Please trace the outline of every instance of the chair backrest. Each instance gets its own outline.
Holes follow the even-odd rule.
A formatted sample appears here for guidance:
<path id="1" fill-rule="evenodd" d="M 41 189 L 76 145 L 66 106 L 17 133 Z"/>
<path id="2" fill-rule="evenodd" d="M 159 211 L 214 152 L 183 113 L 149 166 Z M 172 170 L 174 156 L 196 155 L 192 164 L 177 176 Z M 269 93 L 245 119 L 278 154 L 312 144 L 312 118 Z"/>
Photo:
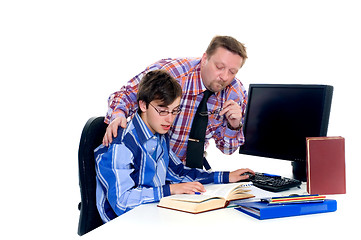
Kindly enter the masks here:
<path id="1" fill-rule="evenodd" d="M 79 181 L 81 196 L 81 202 L 79 205 L 80 215 L 78 227 L 78 233 L 80 236 L 102 225 L 103 223 L 99 215 L 96 205 L 96 177 L 94 153 L 94 149 L 102 143 L 102 139 L 105 133 L 107 125 L 104 121 L 104 117 L 93 117 L 88 120 L 83 129 L 80 141 L 78 154 L 79 176 Z"/>

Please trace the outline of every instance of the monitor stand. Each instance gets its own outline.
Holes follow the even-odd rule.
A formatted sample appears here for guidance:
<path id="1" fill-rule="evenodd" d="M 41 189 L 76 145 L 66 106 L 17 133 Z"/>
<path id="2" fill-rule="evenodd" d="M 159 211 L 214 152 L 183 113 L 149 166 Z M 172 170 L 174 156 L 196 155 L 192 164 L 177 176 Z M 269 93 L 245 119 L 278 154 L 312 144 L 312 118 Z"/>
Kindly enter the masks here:
<path id="1" fill-rule="evenodd" d="M 301 181 L 305 182 L 307 181 L 306 168 L 306 162 L 298 162 L 295 161 L 291 163 L 293 168 L 293 178 Z"/>

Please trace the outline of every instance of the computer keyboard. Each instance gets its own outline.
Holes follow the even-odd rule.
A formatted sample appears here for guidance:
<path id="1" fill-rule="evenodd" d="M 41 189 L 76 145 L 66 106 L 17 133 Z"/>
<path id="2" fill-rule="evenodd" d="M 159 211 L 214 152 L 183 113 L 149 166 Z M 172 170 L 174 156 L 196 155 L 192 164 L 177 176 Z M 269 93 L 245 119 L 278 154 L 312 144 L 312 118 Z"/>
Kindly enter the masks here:
<path id="1" fill-rule="evenodd" d="M 269 174 L 256 172 L 255 175 L 249 174 L 251 173 L 245 173 L 250 176 L 248 180 L 252 182 L 254 186 L 258 187 L 265 190 L 273 192 L 278 192 L 286 190 L 293 187 L 297 187 L 301 185 L 301 181 L 294 179 L 283 177 L 277 175 L 273 175 Z"/>

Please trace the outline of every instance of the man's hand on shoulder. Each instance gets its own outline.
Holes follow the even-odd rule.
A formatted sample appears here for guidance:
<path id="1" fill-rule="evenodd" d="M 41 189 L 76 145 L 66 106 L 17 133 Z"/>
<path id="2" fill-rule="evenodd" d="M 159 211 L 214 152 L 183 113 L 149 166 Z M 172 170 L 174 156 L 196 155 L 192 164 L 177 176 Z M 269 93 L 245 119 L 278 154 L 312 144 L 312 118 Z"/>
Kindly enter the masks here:
<path id="1" fill-rule="evenodd" d="M 125 117 L 117 117 L 109 124 L 106 130 L 106 132 L 103 138 L 102 144 L 105 146 L 109 146 L 114 138 L 117 137 L 118 128 L 119 126 L 123 128 L 125 128 L 127 124 L 127 121 Z"/>

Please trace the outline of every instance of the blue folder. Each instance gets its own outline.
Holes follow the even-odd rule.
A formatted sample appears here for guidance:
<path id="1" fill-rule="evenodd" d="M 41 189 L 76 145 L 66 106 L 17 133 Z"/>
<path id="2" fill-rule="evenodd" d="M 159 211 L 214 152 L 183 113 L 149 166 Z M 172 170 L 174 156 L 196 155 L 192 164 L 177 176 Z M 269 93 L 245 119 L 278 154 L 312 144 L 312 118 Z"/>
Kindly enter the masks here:
<path id="1" fill-rule="evenodd" d="M 286 217 L 302 215 L 321 213 L 328 212 L 333 212 L 337 210 L 337 204 L 336 200 L 326 199 L 322 202 L 312 203 L 302 203 L 278 205 L 270 205 L 266 202 L 252 202 L 238 203 L 239 207 L 235 208 L 236 209 L 251 216 L 261 220 L 268 219 Z"/>

